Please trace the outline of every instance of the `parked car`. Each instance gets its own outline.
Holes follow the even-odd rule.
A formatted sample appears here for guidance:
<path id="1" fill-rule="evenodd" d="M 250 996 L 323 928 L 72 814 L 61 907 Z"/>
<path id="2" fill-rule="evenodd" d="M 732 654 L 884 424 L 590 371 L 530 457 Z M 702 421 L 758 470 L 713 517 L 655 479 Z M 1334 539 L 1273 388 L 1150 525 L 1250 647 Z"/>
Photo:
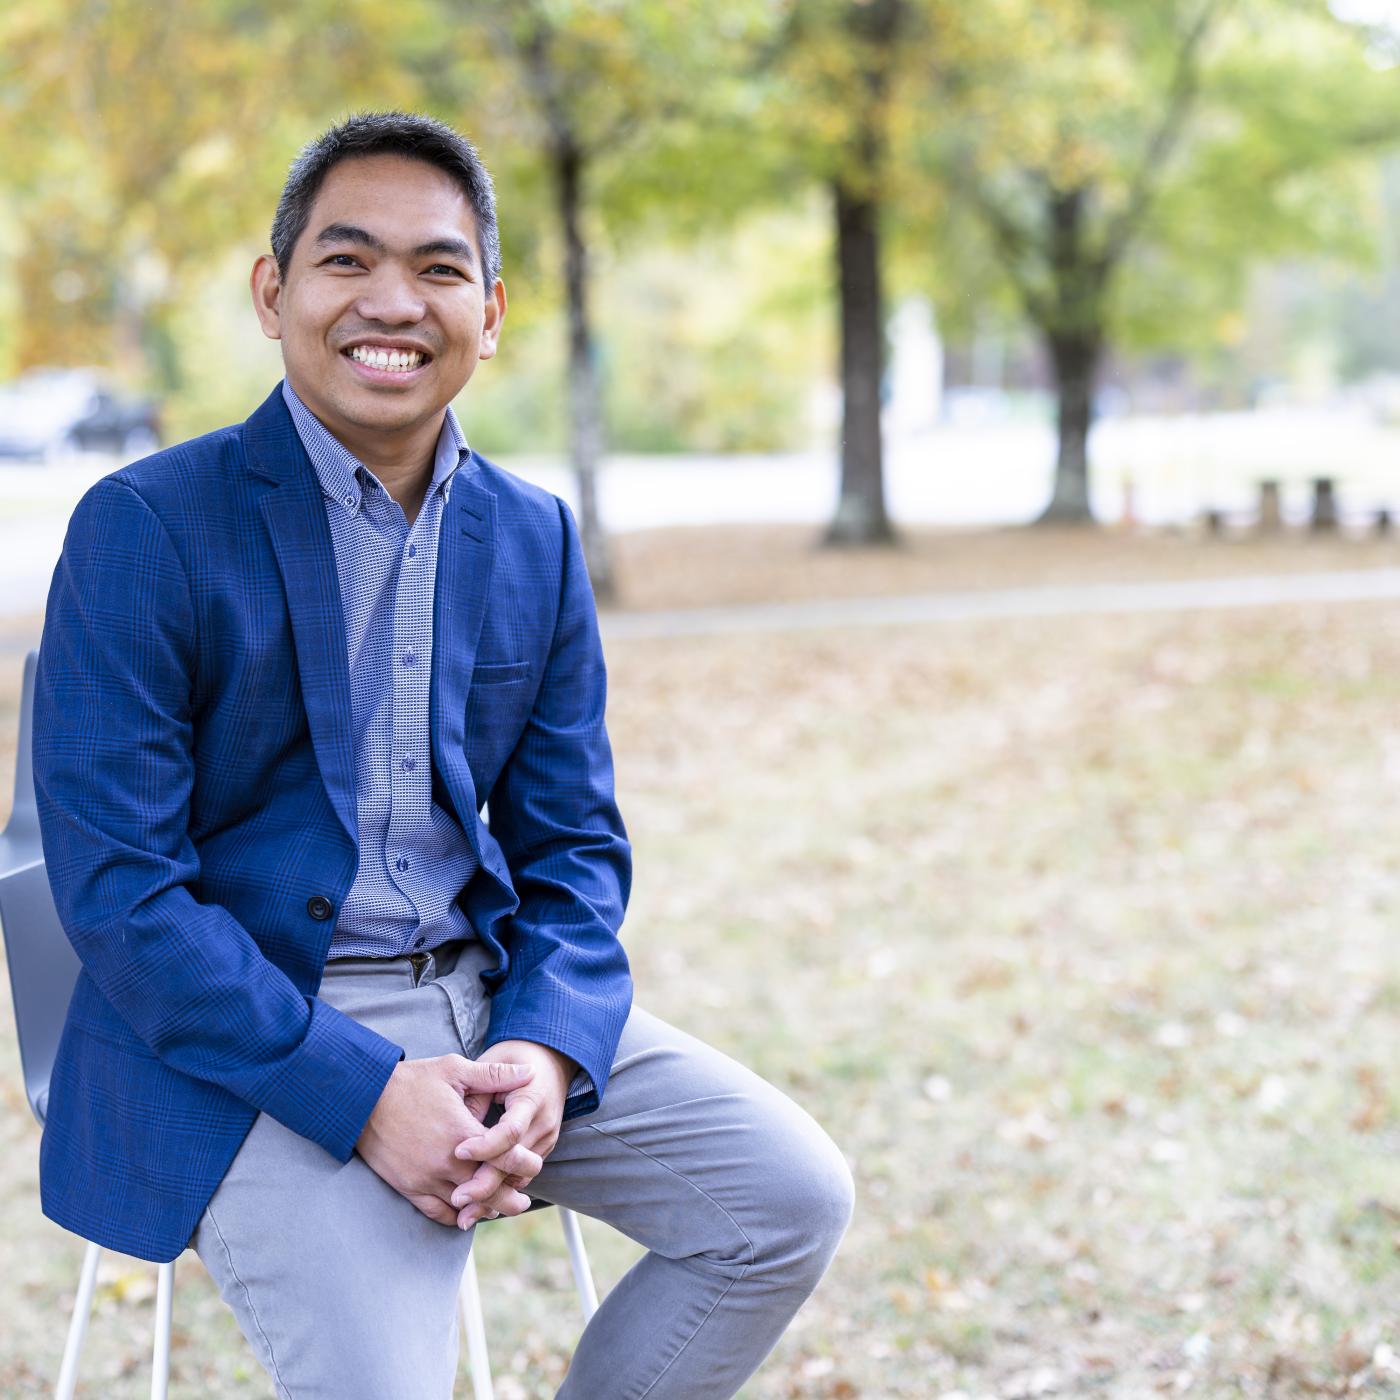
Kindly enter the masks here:
<path id="1" fill-rule="evenodd" d="M 49 462 L 72 451 L 104 451 L 129 460 L 158 449 L 160 439 L 158 409 L 153 401 L 126 395 L 112 387 L 99 371 L 84 369 L 44 369 L 30 371 L 0 387 L 0 458 Z"/>

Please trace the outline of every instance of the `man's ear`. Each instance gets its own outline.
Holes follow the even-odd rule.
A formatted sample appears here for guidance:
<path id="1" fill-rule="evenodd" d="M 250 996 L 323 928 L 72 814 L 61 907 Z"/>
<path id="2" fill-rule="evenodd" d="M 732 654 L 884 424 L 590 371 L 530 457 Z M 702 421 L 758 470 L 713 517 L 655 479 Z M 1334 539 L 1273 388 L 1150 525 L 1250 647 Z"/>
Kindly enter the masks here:
<path id="1" fill-rule="evenodd" d="M 505 286 L 502 280 L 498 277 L 491 293 L 485 297 L 483 328 L 479 349 L 479 358 L 483 360 L 491 358 L 497 351 L 499 334 L 506 312 L 507 302 Z"/>
<path id="2" fill-rule="evenodd" d="M 276 340 L 281 339 L 280 320 L 280 300 L 282 288 L 281 278 L 276 261 L 270 254 L 262 254 L 255 261 L 250 278 L 250 287 L 254 308 L 264 335 L 268 338 Z"/>

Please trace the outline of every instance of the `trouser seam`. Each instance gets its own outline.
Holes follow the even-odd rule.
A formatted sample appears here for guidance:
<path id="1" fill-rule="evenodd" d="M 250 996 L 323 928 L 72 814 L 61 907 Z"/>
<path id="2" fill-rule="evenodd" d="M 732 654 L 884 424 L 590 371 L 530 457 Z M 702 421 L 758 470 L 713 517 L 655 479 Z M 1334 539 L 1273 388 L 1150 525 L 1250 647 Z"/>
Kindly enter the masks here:
<path id="1" fill-rule="evenodd" d="M 623 1145 L 676 1176 L 701 1195 L 725 1217 L 744 1241 L 749 1256 L 744 1266 L 745 1270 L 756 1261 L 756 1251 L 752 1241 L 743 1228 L 726 1207 L 690 1177 L 671 1166 L 666 1162 L 635 1143 L 603 1126 L 589 1123 L 590 1130 Z"/>
<path id="2" fill-rule="evenodd" d="M 709 1310 L 692 1331 L 682 1342 L 645 1390 L 639 1393 L 638 1400 L 644 1400 L 666 1376 L 691 1342 L 695 1339 L 716 1310 L 748 1270 L 747 1264 L 741 1273 L 728 1282 Z"/>
<path id="3" fill-rule="evenodd" d="M 258 1317 L 250 1290 L 238 1274 L 231 1252 L 214 1216 L 212 1208 L 206 1207 L 209 1220 L 223 1250 L 230 1275 L 241 1290 L 251 1319 L 266 1350 L 274 1379 L 285 1400 L 293 1400 L 291 1392 L 281 1375 L 270 1340 Z"/>
<path id="4" fill-rule="evenodd" d="M 676 1176 L 703 1197 L 726 1218 L 745 1243 L 749 1256 L 739 1273 L 731 1277 L 710 1308 L 642 1392 L 638 1393 L 637 1400 L 645 1400 L 680 1358 L 736 1284 L 746 1275 L 756 1258 L 756 1252 L 752 1240 L 730 1211 L 694 1180 L 635 1143 L 596 1124 L 588 1124 L 590 1130 L 628 1148 Z"/>

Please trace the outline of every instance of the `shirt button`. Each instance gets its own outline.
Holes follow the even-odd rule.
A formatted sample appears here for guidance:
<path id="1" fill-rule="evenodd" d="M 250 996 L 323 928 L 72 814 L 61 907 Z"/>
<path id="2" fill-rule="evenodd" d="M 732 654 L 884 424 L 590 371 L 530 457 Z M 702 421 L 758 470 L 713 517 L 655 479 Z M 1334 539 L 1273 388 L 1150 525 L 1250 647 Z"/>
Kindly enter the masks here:
<path id="1" fill-rule="evenodd" d="M 400 856 L 396 862 L 396 867 L 400 872 L 405 872 L 409 869 L 410 863 L 407 857 Z"/>
<path id="2" fill-rule="evenodd" d="M 407 551 L 407 557 L 414 558 L 417 552 L 416 544 L 409 544 Z"/>
<path id="3" fill-rule="evenodd" d="M 414 940 L 413 947 L 422 947 L 426 941 L 426 937 L 420 936 Z"/>
<path id="4" fill-rule="evenodd" d="M 416 761 L 410 757 L 404 757 L 401 762 L 401 768 L 407 772 L 413 772 L 416 768 Z"/>
<path id="5" fill-rule="evenodd" d="M 417 659 L 417 655 L 416 650 L 410 647 L 402 654 L 402 663 L 405 667 L 414 665 Z"/>
<path id="6" fill-rule="evenodd" d="M 328 919 L 333 911 L 331 903 L 328 899 L 320 895 L 316 895 L 307 900 L 307 912 L 315 921 L 324 921 Z"/>

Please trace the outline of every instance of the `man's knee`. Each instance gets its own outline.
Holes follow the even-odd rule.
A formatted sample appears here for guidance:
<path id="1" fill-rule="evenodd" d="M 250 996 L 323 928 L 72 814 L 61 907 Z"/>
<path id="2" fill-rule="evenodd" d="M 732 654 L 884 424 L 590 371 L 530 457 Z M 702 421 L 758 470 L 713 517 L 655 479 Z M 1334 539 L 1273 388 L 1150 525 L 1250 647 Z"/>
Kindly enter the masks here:
<path id="1" fill-rule="evenodd" d="M 850 1166 L 829 1136 L 808 1118 L 803 1133 L 791 1137 L 788 1151 L 772 1163 L 772 1178 L 764 1183 L 769 1246 L 761 1251 L 755 1267 L 786 1274 L 810 1288 L 815 1287 L 834 1255 L 852 1219 L 855 1191 Z"/>

